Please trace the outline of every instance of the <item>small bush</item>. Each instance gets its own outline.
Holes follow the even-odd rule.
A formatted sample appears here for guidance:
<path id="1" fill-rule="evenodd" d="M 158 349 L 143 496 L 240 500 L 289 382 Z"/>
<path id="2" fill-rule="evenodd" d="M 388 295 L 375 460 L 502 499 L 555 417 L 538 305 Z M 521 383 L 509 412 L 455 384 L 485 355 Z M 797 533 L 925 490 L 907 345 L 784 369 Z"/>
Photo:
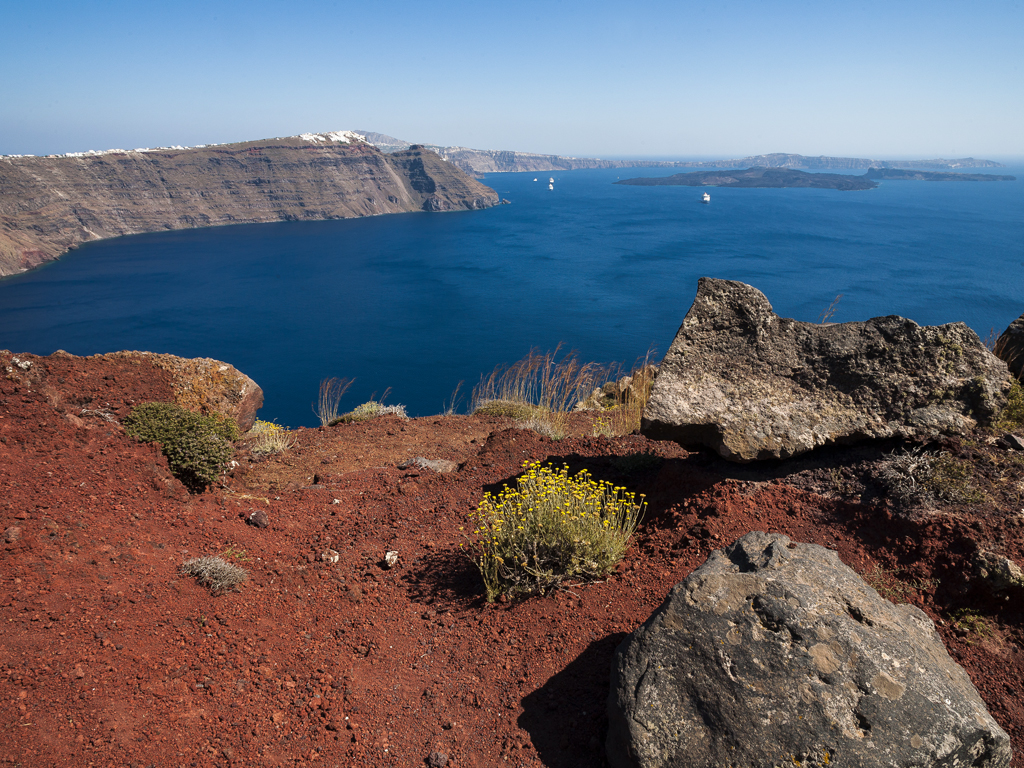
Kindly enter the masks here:
<path id="1" fill-rule="evenodd" d="M 238 438 L 238 427 L 234 421 L 219 415 L 205 416 L 192 412 L 172 403 L 147 403 L 135 407 L 122 423 L 126 432 L 145 442 L 159 442 L 174 474 L 191 490 L 201 490 L 218 478 L 233 454 L 232 442 Z"/>
<path id="2" fill-rule="evenodd" d="M 515 488 L 507 486 L 496 496 L 486 493 L 473 514 L 476 554 L 474 559 L 483 577 L 488 602 L 500 596 L 547 592 L 567 579 L 594 580 L 607 575 L 621 559 L 643 513 L 644 503 L 636 504 L 635 495 L 604 481 L 594 481 L 585 469 L 571 478 L 566 466 L 556 470 L 539 462 L 527 462 Z"/>
<path id="3" fill-rule="evenodd" d="M 1014 381 L 1008 393 L 1007 404 L 992 425 L 994 429 L 1004 432 L 1012 432 L 1020 429 L 1024 424 L 1024 389 L 1019 382 Z"/>
<path id="4" fill-rule="evenodd" d="M 945 452 L 934 455 L 916 450 L 892 456 L 879 476 L 890 497 L 905 505 L 924 504 L 940 500 L 952 503 L 979 503 L 984 501 L 985 495 L 973 486 L 971 466 L 969 462 L 956 458 Z"/>
<path id="5" fill-rule="evenodd" d="M 280 453 L 293 447 L 296 442 L 295 435 L 286 428 L 275 423 L 257 420 L 244 437 L 249 447 L 250 453 L 256 456 L 275 454 Z"/>
<path id="6" fill-rule="evenodd" d="M 951 625 L 958 635 L 970 639 L 965 639 L 966 644 L 973 645 L 976 641 L 992 635 L 992 630 L 988 622 L 976 609 L 962 608 L 953 612 L 950 616 Z"/>
<path id="7" fill-rule="evenodd" d="M 194 577 L 201 586 L 209 587 L 212 592 L 216 594 L 232 589 L 243 582 L 248 578 L 248 573 L 245 569 L 230 563 L 218 556 L 205 556 L 186 561 L 181 567 L 181 574 Z"/>
<path id="8" fill-rule="evenodd" d="M 358 406 L 351 411 L 331 421 L 329 425 L 333 426 L 337 424 L 363 421 L 381 416 L 396 415 L 403 419 L 408 418 L 404 405 L 385 405 L 381 402 L 371 400 Z"/>

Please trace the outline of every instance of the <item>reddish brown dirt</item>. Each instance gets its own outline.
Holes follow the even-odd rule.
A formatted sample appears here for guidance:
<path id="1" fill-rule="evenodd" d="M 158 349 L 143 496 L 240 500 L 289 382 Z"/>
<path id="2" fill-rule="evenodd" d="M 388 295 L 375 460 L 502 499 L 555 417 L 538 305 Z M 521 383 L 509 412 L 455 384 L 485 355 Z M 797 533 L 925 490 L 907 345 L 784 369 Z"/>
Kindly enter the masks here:
<path id="1" fill-rule="evenodd" d="M 948 450 L 977 459 L 987 503 L 907 516 L 872 487 L 870 469 L 891 445 L 844 450 L 783 464 L 739 467 L 640 437 L 547 439 L 498 419 L 452 416 L 402 421 L 394 417 L 325 429 L 300 429 L 297 447 L 279 457 L 256 460 L 240 452 L 240 465 L 221 487 L 193 497 L 171 476 L 158 448 L 128 439 L 117 423 L 134 403 L 169 398 L 169 383 L 158 375 L 81 360 L 19 356 L 33 368 L 4 375 L 11 356 L 0 352 L 0 708 L 0 764 L 27 766 L 274 766 L 309 762 L 331 766 L 415 766 L 442 752 L 451 766 L 602 766 L 609 664 L 614 649 L 709 552 L 752 530 L 774 531 L 834 548 L 845 562 L 892 595 L 915 602 L 935 620 L 952 656 L 965 666 L 995 717 L 1012 737 L 1016 754 L 1024 744 L 1024 637 L 1019 601 L 985 600 L 970 583 L 968 559 L 979 544 L 1024 562 L 1018 464 L 1011 453 L 983 443 L 949 444 Z M 464 550 L 467 515 L 483 493 L 513 479 L 528 458 L 563 462 L 647 495 L 651 506 L 625 562 L 609 580 L 519 602 L 486 605 L 481 583 Z M 178 572 L 181 563 L 194 555 L 232 553 L 251 576 L 236 592 L 215 596 Z M 950 614 L 964 605 L 980 609 L 990 631 L 986 636 L 952 626 Z M 454 460 L 461 466 L 449 474 L 396 466 L 413 455 Z M 244 521 L 256 509 L 269 514 L 269 528 L 251 527 Z M 401 555 L 394 569 L 382 564 L 389 549 Z M 327 548 L 340 553 L 336 565 L 319 559 Z"/>

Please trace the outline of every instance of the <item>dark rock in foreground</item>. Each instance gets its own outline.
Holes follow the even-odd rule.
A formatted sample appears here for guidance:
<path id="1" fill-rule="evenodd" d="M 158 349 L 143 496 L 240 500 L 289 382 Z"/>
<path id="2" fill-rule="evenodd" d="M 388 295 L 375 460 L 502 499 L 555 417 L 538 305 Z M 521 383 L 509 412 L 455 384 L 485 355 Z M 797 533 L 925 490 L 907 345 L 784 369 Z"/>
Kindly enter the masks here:
<path id="1" fill-rule="evenodd" d="M 990 716 L 965 671 L 948 656 L 928 616 L 914 606 L 890 604 L 869 587 L 830 550 L 811 544 L 791 544 L 787 537 L 756 532 L 745 535 L 726 550 L 713 552 L 709 560 L 675 588 L 654 615 L 619 646 L 613 662 L 609 708 L 608 760 L 612 768 L 671 766 L 732 766 L 738 768 L 776 766 L 1007 766 L 1011 758 L 1010 738 Z"/>
<path id="2" fill-rule="evenodd" d="M 994 354 L 1006 363 L 1011 373 L 1019 379 L 1024 369 L 1024 314 L 1011 323 L 998 339 L 994 347 Z"/>
<path id="3" fill-rule="evenodd" d="M 842 324 L 814 324 L 778 317 L 762 293 L 743 283 L 701 277 L 697 295 L 662 364 L 640 430 L 649 438 L 674 440 L 686 446 L 708 446 L 729 460 L 742 461 L 791 457 L 825 444 L 932 433 L 962 434 L 993 419 L 1004 406 L 1010 379 L 1005 364 L 986 349 L 974 332 L 962 323 L 923 327 L 898 315 Z"/>

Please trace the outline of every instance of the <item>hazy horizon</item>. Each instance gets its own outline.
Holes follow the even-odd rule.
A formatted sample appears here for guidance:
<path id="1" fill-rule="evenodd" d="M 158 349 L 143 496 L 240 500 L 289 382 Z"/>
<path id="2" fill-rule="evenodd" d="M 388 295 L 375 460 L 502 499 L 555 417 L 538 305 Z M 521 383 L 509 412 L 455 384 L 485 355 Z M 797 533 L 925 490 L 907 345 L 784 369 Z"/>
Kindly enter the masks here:
<path id="1" fill-rule="evenodd" d="M 0 56 L 6 90 L 0 113 L 0 154 L 49 154 L 106 149 L 223 143 L 335 130 L 374 130 L 415 142 L 586 157 L 730 158 L 776 152 L 884 159 L 960 158 L 1013 159 L 1024 157 L 1024 54 L 1017 40 L 1024 25 L 1024 4 L 1005 0 L 973 5 L 950 2 L 867 2 L 853 6 L 804 2 L 644 3 L 628 7 L 613 2 L 519 3 L 511 13 L 508 5 L 459 0 L 431 6 L 399 0 L 380 10 L 361 2 L 303 7 L 266 0 L 201 3 L 185 0 L 172 7 L 115 0 L 101 6 L 57 0 L 47 4 L 9 4 L 0 15 L 6 33 Z"/>

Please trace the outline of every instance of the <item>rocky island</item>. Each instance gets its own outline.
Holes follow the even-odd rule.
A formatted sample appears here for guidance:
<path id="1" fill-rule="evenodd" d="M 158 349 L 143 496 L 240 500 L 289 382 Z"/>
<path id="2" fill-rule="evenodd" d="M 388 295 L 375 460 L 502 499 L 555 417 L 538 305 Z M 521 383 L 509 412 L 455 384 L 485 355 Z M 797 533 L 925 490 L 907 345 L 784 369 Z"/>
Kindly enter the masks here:
<path id="1" fill-rule="evenodd" d="M 916 170 L 885 168 L 871 168 L 864 174 L 859 176 L 827 173 L 810 173 L 789 168 L 750 167 L 744 170 L 706 171 L 676 174 L 668 177 L 642 177 L 615 181 L 616 184 L 639 186 L 729 186 L 739 188 L 809 188 L 832 189 L 844 191 L 872 189 L 878 187 L 877 180 L 977 181 L 1014 181 L 1017 177 L 1006 175 L 950 172 L 933 172 Z"/>
<path id="2" fill-rule="evenodd" d="M 797 187 L 844 190 L 865 190 L 877 187 L 877 183 L 866 177 L 826 173 L 810 173 L 787 168 L 753 167 L 736 171 L 705 171 L 677 174 L 667 177 L 650 178 L 646 177 L 618 180 L 616 184 L 639 186 L 727 186 L 741 188 L 786 188 Z"/>
<path id="3" fill-rule="evenodd" d="M 40 157 L 0 156 L 0 277 L 21 272 L 54 259 L 83 242 L 128 234 L 228 224 L 344 218 L 417 211 L 447 211 L 486 208 L 498 204 L 498 194 L 418 144 L 387 156 L 356 133 L 346 131 L 218 145 L 137 150 L 119 150 Z"/>

